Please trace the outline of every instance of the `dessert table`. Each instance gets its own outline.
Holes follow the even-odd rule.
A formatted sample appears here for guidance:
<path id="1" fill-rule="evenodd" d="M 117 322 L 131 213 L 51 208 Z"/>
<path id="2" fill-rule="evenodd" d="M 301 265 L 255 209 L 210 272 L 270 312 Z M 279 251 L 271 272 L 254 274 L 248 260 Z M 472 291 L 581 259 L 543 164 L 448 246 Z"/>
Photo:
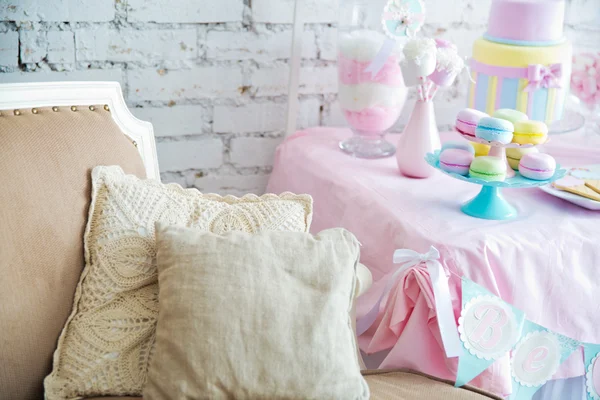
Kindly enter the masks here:
<path id="1" fill-rule="evenodd" d="M 498 221 L 473 218 L 460 212 L 460 205 L 478 193 L 479 186 L 453 179 L 439 172 L 429 179 L 410 179 L 399 175 L 395 157 L 376 160 L 351 158 L 339 150 L 338 142 L 351 135 L 349 129 L 317 127 L 297 132 L 279 145 L 267 191 L 277 193 L 285 191 L 311 194 L 314 199 L 313 233 L 332 227 L 343 227 L 354 233 L 362 244 L 361 260 L 373 273 L 373 287 L 358 301 L 357 316 L 364 315 L 376 302 L 396 267 L 391 261 L 395 249 L 406 248 L 425 253 L 432 244 L 439 250 L 443 266 L 452 272 L 449 282 L 456 319 L 460 313 L 460 276 L 465 276 L 525 312 L 526 318 L 557 332 L 581 341 L 600 343 L 600 273 L 600 212 L 589 211 L 552 196 L 537 188 L 504 190 L 505 197 L 519 212 L 518 218 Z M 425 269 L 413 268 L 398 278 L 386 301 L 382 303 L 376 323 L 358 339 L 361 349 L 367 355 L 367 366 L 384 368 L 407 367 L 446 379 L 455 379 L 458 359 L 446 359 L 441 343 L 429 278 Z M 562 166 L 580 166 L 600 163 L 600 138 L 574 133 L 555 136 L 539 150 L 553 155 Z M 511 392 L 509 360 L 505 355 L 470 383 L 500 395 Z M 582 352 L 577 350 L 560 368 L 554 379 L 583 376 Z M 442 132 L 442 141 L 460 139 L 454 132 Z M 388 140 L 395 144 L 400 135 L 388 135 Z"/>

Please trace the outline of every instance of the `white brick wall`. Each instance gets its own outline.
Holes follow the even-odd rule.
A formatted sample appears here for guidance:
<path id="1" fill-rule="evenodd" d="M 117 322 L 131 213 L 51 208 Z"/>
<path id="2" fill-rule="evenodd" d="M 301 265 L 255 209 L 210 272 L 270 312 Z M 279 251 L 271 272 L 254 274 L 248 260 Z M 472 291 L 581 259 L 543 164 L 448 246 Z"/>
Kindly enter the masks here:
<path id="1" fill-rule="evenodd" d="M 162 171 L 182 171 L 192 169 L 208 169 L 220 167 L 223 163 L 223 152 L 224 148 L 222 140 L 218 138 L 203 138 L 198 140 L 159 142 L 157 148 L 159 163 Z"/>
<path id="2" fill-rule="evenodd" d="M 244 5 L 242 1 L 238 0 L 199 1 L 197 0 L 128 0 L 128 17 L 131 21 L 148 22 L 177 23 L 208 23 L 231 22 L 242 21 Z"/>
<path id="3" fill-rule="evenodd" d="M 7 31 L 9 32 L 0 33 L 0 66 L 14 67 L 18 66 L 19 46 L 19 36 L 18 32 L 14 31 Z"/>
<path id="4" fill-rule="evenodd" d="M 258 34 L 251 32 L 213 31 L 208 32 L 206 43 L 208 58 L 219 60 L 246 60 L 250 59 L 259 62 L 265 62 L 280 59 L 286 59 L 290 58 L 292 33 L 290 29 L 282 32 L 274 32 Z M 315 33 L 310 31 L 305 31 L 302 38 L 303 42 L 302 58 L 316 58 L 317 51 L 315 41 Z"/>
<path id="5" fill-rule="evenodd" d="M 50 1 L 42 0 L 3 0 L 0 4 L 0 20 L 7 21 L 36 21 L 59 22 L 74 22 L 78 21 L 87 22 L 101 22 L 114 20 L 115 15 L 115 5 L 114 0 L 95 0 L 91 1 L 71 0 L 54 0 Z"/>
<path id="6" fill-rule="evenodd" d="M 172 70 L 161 68 L 131 69 L 126 72 L 129 85 L 129 101 L 153 100 L 172 101 L 178 101 L 190 99 L 213 98 L 234 98 L 240 96 L 243 84 L 243 78 L 241 68 L 234 66 L 210 66 L 206 67 L 195 67 L 191 69 Z"/>
<path id="7" fill-rule="evenodd" d="M 261 194 L 266 185 L 276 146 L 281 142 L 285 125 L 293 0 L 0 0 L 0 67 L 0 82 L 79 80 L 107 80 L 121 82 L 127 103 L 136 117 L 153 122 L 163 180 L 196 187 L 205 192 L 240 195 L 249 192 Z M 337 85 L 336 56 L 338 0 L 300 0 L 305 10 L 299 104 L 298 129 L 318 125 L 346 125 L 336 98 Z M 462 56 L 470 55 L 473 40 L 484 32 L 491 0 L 427 0 L 428 16 L 422 34 L 450 39 L 457 44 Z M 569 0 L 566 33 L 579 49 L 598 50 L 600 33 L 598 0 Z M 467 82 L 463 74 L 454 87 L 439 92 L 435 104 L 438 123 L 443 126 L 452 122 L 457 111 L 464 106 Z M 400 129 L 408 118 L 415 96 L 412 92 L 395 129 Z"/>
<path id="8" fill-rule="evenodd" d="M 47 34 L 47 41 L 48 45 L 47 60 L 50 63 L 73 63 L 75 60 L 75 51 L 74 34 L 70 31 L 49 31 Z"/>
<path id="9" fill-rule="evenodd" d="M 151 63 L 163 60 L 178 60 L 193 59 L 197 57 L 198 50 L 196 29 L 159 29 L 146 30 L 124 29 L 117 30 L 101 27 L 102 28 L 83 29 L 76 31 L 77 61 L 135 61 L 143 63 Z"/>

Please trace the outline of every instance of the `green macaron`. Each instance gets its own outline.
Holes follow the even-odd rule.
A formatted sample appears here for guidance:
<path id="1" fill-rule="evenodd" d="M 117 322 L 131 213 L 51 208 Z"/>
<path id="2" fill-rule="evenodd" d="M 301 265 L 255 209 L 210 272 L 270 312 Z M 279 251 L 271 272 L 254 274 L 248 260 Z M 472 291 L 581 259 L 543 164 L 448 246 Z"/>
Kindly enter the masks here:
<path id="1" fill-rule="evenodd" d="M 486 156 L 481 156 L 474 159 L 470 166 L 469 173 L 470 177 L 490 181 L 504 181 L 506 176 L 506 166 L 500 157 Z"/>
<path id="2" fill-rule="evenodd" d="M 492 115 L 493 117 L 498 118 L 509 121 L 514 124 L 520 122 L 529 120 L 528 116 L 524 113 L 513 109 L 508 109 L 499 109 L 495 111 Z"/>

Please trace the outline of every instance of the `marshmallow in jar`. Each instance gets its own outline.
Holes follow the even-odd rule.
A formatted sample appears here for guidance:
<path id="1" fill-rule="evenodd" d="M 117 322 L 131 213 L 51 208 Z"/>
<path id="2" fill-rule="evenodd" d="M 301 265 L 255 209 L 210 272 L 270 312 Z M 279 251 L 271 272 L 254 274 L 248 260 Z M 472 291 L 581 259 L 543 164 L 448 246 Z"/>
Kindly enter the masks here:
<path id="1" fill-rule="evenodd" d="M 384 34 L 371 30 L 355 30 L 340 33 L 338 44 L 338 73 L 339 79 L 338 100 L 349 123 L 352 127 L 364 133 L 379 134 L 389 129 L 396 121 L 404 104 L 406 93 L 399 65 L 401 50 L 397 44 L 380 70 L 375 75 L 367 70 L 369 66 L 381 49 L 386 39 Z"/>
<path id="2" fill-rule="evenodd" d="M 436 43 L 433 39 L 427 38 L 413 38 L 407 42 L 403 49 L 404 59 L 401 63 L 401 69 L 405 85 L 408 86 L 414 86 L 422 83 L 421 79 L 430 75 L 436 69 Z"/>

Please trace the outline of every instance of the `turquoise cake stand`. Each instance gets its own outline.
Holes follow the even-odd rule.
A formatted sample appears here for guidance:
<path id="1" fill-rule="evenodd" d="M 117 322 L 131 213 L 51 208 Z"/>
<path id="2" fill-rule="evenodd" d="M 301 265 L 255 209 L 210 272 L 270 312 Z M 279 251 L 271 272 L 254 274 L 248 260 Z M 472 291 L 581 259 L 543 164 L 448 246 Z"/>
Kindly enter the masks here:
<path id="1" fill-rule="evenodd" d="M 550 179 L 542 181 L 531 180 L 523 177 L 516 171 L 515 176 L 508 178 L 504 181 L 487 181 L 444 171 L 439 167 L 439 150 L 434 153 L 428 153 L 425 158 L 429 165 L 456 179 L 480 185 L 482 186 L 481 190 L 477 196 L 462 205 L 461 210 L 466 214 L 478 218 L 494 220 L 504 220 L 513 218 L 518 215 L 516 208 L 506 201 L 501 192 L 501 188 L 525 188 L 543 186 L 565 176 L 566 170 L 557 165 L 556 172 Z"/>

